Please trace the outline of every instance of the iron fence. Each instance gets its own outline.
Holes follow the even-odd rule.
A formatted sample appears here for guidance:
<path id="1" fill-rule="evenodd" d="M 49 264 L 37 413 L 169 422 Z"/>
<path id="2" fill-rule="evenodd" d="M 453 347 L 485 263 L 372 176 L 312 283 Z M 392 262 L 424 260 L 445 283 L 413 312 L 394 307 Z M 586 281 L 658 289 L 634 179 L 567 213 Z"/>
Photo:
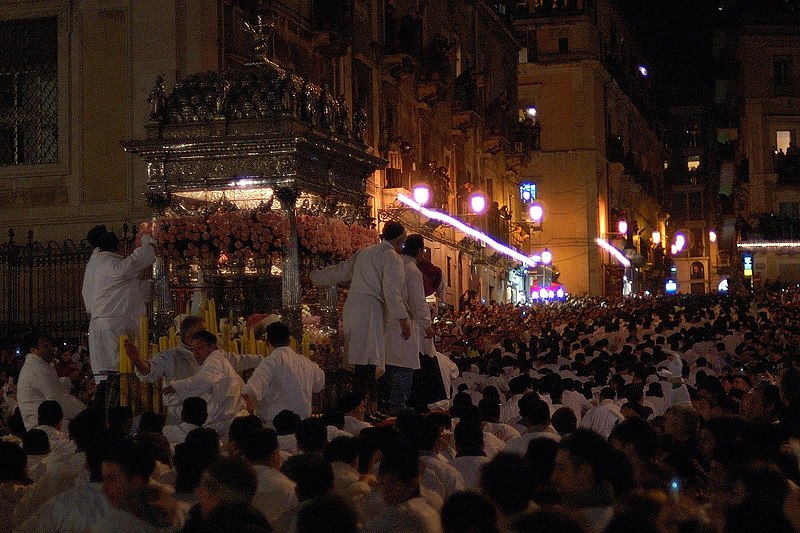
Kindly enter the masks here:
<path id="1" fill-rule="evenodd" d="M 88 329 L 89 317 L 85 309 L 81 294 L 84 270 L 93 250 L 85 239 L 77 242 L 69 239 L 62 242 L 50 241 L 45 244 L 34 239 L 33 231 L 28 231 L 25 242 L 15 242 L 15 230 L 10 227 L 7 242 L 0 244 L 0 296 L 2 303 L 0 310 L 0 343 L 8 345 L 18 343 L 27 332 L 33 329 L 47 332 L 55 338 L 82 343 Z M 134 237 L 125 223 L 120 241 L 123 254 L 133 248 Z"/>

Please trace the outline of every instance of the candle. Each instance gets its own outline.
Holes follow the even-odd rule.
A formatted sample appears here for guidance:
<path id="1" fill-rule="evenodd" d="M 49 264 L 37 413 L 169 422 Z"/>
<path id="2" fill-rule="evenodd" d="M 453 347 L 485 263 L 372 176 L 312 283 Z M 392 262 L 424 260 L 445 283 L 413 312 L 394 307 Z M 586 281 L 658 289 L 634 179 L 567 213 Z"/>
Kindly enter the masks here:
<path id="1" fill-rule="evenodd" d="M 174 326 L 171 326 L 168 332 L 168 346 L 169 348 L 173 348 L 177 347 L 177 338 L 176 331 Z"/>
<path id="2" fill-rule="evenodd" d="M 128 405 L 128 393 L 127 372 L 126 366 L 128 359 L 127 353 L 125 347 L 125 342 L 127 339 L 127 335 L 121 335 L 119 342 L 119 366 L 120 374 L 119 378 L 120 382 L 120 405 L 124 406 Z"/>
<path id="3" fill-rule="evenodd" d="M 210 324 L 207 324 L 209 330 L 216 335 L 218 332 L 218 327 L 216 315 L 216 308 L 214 299 L 209 299 L 209 316 Z"/>
<path id="4" fill-rule="evenodd" d="M 139 342 L 141 353 L 142 359 L 146 361 L 149 360 L 149 350 L 150 346 L 149 341 L 149 324 L 146 316 L 142 316 L 140 319 L 140 337 Z"/>
<path id="5" fill-rule="evenodd" d="M 293 336 L 290 339 L 290 348 L 295 352 L 297 352 L 299 347 L 298 348 L 298 343 L 297 339 Z"/>
<path id="6" fill-rule="evenodd" d="M 167 336 L 160 336 L 159 339 L 159 349 L 158 347 L 159 352 L 163 352 L 167 350 L 169 347 L 169 337 Z"/>
<path id="7" fill-rule="evenodd" d="M 257 354 L 262 356 L 266 356 L 267 347 L 266 346 L 266 342 L 262 340 L 258 340 L 257 343 Z"/>
<path id="8" fill-rule="evenodd" d="M 253 355 L 256 351 L 256 346 L 255 332 L 254 328 L 250 328 L 248 332 L 248 353 Z"/>

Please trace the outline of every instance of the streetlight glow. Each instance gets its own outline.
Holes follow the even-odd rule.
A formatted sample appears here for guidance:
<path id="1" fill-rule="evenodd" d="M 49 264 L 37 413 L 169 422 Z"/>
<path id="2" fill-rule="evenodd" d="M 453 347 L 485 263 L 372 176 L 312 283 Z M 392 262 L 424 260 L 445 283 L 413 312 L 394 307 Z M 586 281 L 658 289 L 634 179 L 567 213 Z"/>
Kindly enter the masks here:
<path id="1" fill-rule="evenodd" d="M 542 262 L 544 264 L 550 264 L 552 260 L 552 253 L 547 249 L 546 249 L 542 252 L 541 256 Z"/>
<path id="2" fill-rule="evenodd" d="M 709 233 L 709 241 L 713 243 L 717 241 L 717 235 L 715 231 L 714 230 L 710 230 Z"/>
<path id="3" fill-rule="evenodd" d="M 531 220 L 537 223 L 542 221 L 543 217 L 543 207 L 538 204 L 532 204 L 529 209 L 529 215 Z"/>
<path id="4" fill-rule="evenodd" d="M 483 212 L 486 208 L 486 197 L 482 193 L 476 192 L 470 197 L 469 201 L 471 210 L 475 214 L 479 214 Z"/>
<path id="5" fill-rule="evenodd" d="M 654 231 L 652 234 L 652 241 L 654 245 L 657 245 L 661 243 L 661 233 L 658 231 Z"/>
<path id="6" fill-rule="evenodd" d="M 618 230 L 620 234 L 627 235 L 628 228 L 628 224 L 626 220 L 624 219 L 618 221 Z"/>
<path id="7" fill-rule="evenodd" d="M 672 244 L 670 249 L 671 253 L 671 255 L 676 255 L 678 252 L 677 245 L 673 244 Z"/>
<path id="8" fill-rule="evenodd" d="M 419 204 L 425 206 L 430 200 L 430 188 L 426 185 L 422 184 L 414 187 L 412 194 L 415 201 Z"/>
<path id="9" fill-rule="evenodd" d="M 685 238 L 682 234 L 676 234 L 675 241 L 675 245 L 678 252 L 682 251 L 686 243 Z"/>

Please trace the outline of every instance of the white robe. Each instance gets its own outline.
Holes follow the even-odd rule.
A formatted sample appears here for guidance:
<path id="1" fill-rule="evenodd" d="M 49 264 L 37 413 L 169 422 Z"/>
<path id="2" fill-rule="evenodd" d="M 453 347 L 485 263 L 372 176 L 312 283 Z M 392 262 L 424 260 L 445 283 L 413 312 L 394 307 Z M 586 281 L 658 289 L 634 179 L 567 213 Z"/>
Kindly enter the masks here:
<path id="1" fill-rule="evenodd" d="M 295 489 L 295 483 L 278 470 L 266 465 L 253 464 L 258 482 L 257 491 L 252 501 L 251 506 L 262 513 L 273 526 L 285 511 L 294 509 L 298 504 Z"/>
<path id="2" fill-rule="evenodd" d="M 325 384 L 325 374 L 319 366 L 309 359 L 296 353 L 288 346 L 274 348 L 268 357 L 263 358 L 244 388 L 243 392 L 254 398 L 258 404 L 257 415 L 269 425 L 278 413 L 286 409 L 298 414 L 302 419 L 311 416 L 313 394 L 322 390 Z"/>
<path id="3" fill-rule="evenodd" d="M 215 429 L 221 437 L 225 437 L 231 422 L 236 416 L 246 415 L 246 405 L 241 395 L 245 383 L 228 361 L 221 350 L 215 350 L 204 361 L 195 375 L 191 377 L 168 383 L 175 389 L 176 393 L 182 401 L 189 397 L 198 396 L 208 393 L 210 397 L 208 404 L 208 419 L 205 426 Z"/>
<path id="4" fill-rule="evenodd" d="M 620 413 L 620 407 L 615 404 L 614 400 L 610 399 L 603 399 L 598 406 L 591 409 L 585 414 L 580 423 L 579 427 L 590 429 L 607 439 L 616 425 L 624 420 L 624 416 Z"/>
<path id="5" fill-rule="evenodd" d="M 83 533 L 90 530 L 92 526 L 108 514 L 110 506 L 102 491 L 102 483 L 96 483 L 78 482 L 74 487 L 58 495 L 44 503 L 39 509 L 26 519 L 16 531 L 20 533 Z"/>
<path id="6" fill-rule="evenodd" d="M 403 339 L 399 321 L 391 320 L 386 325 L 386 364 L 415 370 L 420 368 L 419 354 L 422 349 L 422 342 L 425 338 L 424 330 L 430 327 L 431 320 L 429 307 L 425 298 L 422 274 L 412 256 L 402 255 L 404 282 L 401 290 L 407 314 L 414 319 L 411 325 L 411 333 L 408 339 Z"/>
<path id="7" fill-rule="evenodd" d="M 119 371 L 119 337 L 124 334 L 134 337 L 138 335 L 140 317 L 144 308 L 143 286 L 137 279 L 143 270 L 155 262 L 155 252 L 153 247 L 145 243 L 125 258 L 116 253 L 102 251 L 97 253 L 97 259 L 92 282 L 91 302 L 87 306 L 92 316 L 89 328 L 89 346 L 91 367 L 97 383 L 105 379 L 103 372 Z"/>
<path id="8" fill-rule="evenodd" d="M 310 272 L 311 281 L 318 286 L 327 286 L 350 281 L 351 285 L 343 310 L 343 325 L 347 351 L 348 362 L 353 365 L 375 365 L 384 369 L 386 358 L 385 314 L 392 320 L 408 319 L 408 315 L 401 295 L 403 264 L 391 243 L 385 241 L 359 251 L 346 261 L 321 270 Z"/>
<path id="9" fill-rule="evenodd" d="M 156 382 L 163 379 L 168 382 L 185 379 L 195 375 L 200 367 L 190 349 L 183 344 L 154 355 L 149 359 L 150 373 L 142 374 L 138 369 L 134 368 L 136 375 L 142 382 L 149 383 Z M 235 371 L 240 372 L 257 367 L 264 358 L 258 355 L 236 354 L 228 352 L 222 352 Z M 170 394 L 163 397 L 164 404 L 167 408 L 167 424 L 177 425 L 181 420 L 182 400 L 175 394 Z M 210 398 L 207 394 L 201 397 L 208 402 Z"/>
<path id="10" fill-rule="evenodd" d="M 76 398 L 70 394 L 71 384 L 68 377 L 59 378 L 55 369 L 36 354 L 31 353 L 26 356 L 25 362 L 20 372 L 17 388 L 17 401 L 26 429 L 30 429 L 38 425 L 38 407 L 44 400 L 57 400 L 61 406 L 66 420 L 71 420 L 85 409 L 85 405 Z"/>
<path id="11" fill-rule="evenodd" d="M 89 260 L 86 265 L 84 275 L 82 289 L 82 298 L 84 302 L 87 313 L 90 315 L 92 314 L 91 303 L 92 305 L 92 294 L 94 283 L 94 278 L 97 262 L 97 256 L 99 252 L 99 248 L 94 248 Z"/>

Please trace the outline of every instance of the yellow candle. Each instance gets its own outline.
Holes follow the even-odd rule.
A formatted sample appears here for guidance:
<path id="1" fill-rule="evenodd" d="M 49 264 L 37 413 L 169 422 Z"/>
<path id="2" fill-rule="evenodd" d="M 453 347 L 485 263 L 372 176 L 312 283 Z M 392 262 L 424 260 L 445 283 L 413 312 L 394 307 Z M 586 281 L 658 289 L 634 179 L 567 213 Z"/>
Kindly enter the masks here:
<path id="1" fill-rule="evenodd" d="M 298 350 L 298 342 L 297 340 L 293 335 L 290 339 L 290 347 L 293 351 L 297 352 Z"/>
<path id="2" fill-rule="evenodd" d="M 142 359 L 149 360 L 149 324 L 146 316 L 142 316 L 140 319 L 140 336 L 139 343 L 141 354 Z"/>
<path id="3" fill-rule="evenodd" d="M 251 328 L 248 333 L 248 339 L 249 349 L 247 353 L 252 354 L 256 353 L 257 345 L 255 335 L 255 329 Z"/>
<path id="4" fill-rule="evenodd" d="M 310 336 L 308 332 L 304 331 L 302 337 L 302 355 L 307 356 L 309 355 Z"/>
<path id="5" fill-rule="evenodd" d="M 167 336 L 163 336 L 159 337 L 159 352 L 162 352 L 166 351 L 169 347 L 169 337 Z"/>
<path id="6" fill-rule="evenodd" d="M 120 405 L 124 406 L 128 405 L 128 384 L 127 379 L 128 373 L 126 367 L 128 359 L 127 353 L 125 347 L 125 342 L 127 339 L 127 335 L 122 335 L 119 342 L 120 368 L 120 374 L 119 378 L 120 382 Z"/>
<path id="7" fill-rule="evenodd" d="M 177 338 L 176 331 L 174 326 L 171 326 L 168 332 L 168 346 L 169 348 L 173 348 L 177 347 Z"/>
<path id="8" fill-rule="evenodd" d="M 257 354 L 262 356 L 266 356 L 266 342 L 262 340 L 258 340 L 257 343 Z"/>

